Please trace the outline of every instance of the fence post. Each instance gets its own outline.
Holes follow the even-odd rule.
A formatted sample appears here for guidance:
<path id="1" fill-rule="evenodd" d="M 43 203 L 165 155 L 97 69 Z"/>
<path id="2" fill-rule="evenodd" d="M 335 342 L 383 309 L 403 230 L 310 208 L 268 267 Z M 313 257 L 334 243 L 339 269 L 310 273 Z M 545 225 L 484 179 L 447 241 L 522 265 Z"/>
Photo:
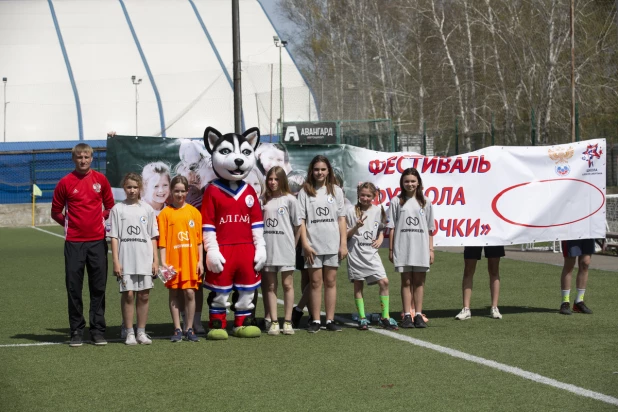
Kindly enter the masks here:
<path id="1" fill-rule="evenodd" d="M 532 124 L 531 133 L 531 140 L 532 146 L 535 146 L 536 142 L 536 132 L 535 119 L 535 115 L 534 108 L 532 108 L 531 111 L 531 126 Z"/>
<path id="2" fill-rule="evenodd" d="M 455 128 L 455 154 L 458 155 L 459 153 L 459 147 L 458 128 L 458 117 L 456 117 Z M 448 156 L 448 153 L 447 154 Z"/>
<path id="3" fill-rule="evenodd" d="M 422 134 L 423 143 L 422 141 L 423 147 L 423 153 L 422 151 L 423 156 L 427 156 L 427 145 L 426 126 L 426 121 L 424 121 L 423 124 L 423 136 Z"/>
<path id="4" fill-rule="evenodd" d="M 575 132 L 576 142 L 579 142 L 580 140 L 579 121 L 579 104 L 577 101 L 575 104 Z"/>
<path id="5" fill-rule="evenodd" d="M 493 147 L 495 144 L 495 128 L 494 121 L 495 121 L 494 117 L 494 113 L 492 111 L 491 118 L 491 142 Z"/>

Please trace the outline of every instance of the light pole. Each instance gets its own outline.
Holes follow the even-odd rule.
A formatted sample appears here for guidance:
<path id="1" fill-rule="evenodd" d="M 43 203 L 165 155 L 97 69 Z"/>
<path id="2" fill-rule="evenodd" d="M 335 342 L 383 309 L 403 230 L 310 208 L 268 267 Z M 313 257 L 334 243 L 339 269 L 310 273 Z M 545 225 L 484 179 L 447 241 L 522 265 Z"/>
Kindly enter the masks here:
<path id="1" fill-rule="evenodd" d="M 4 100 L 3 111 L 3 141 L 6 142 L 6 125 L 7 121 L 6 117 L 7 113 L 7 105 L 8 103 L 6 97 L 7 85 L 7 81 L 8 81 L 7 77 L 3 77 L 2 80 L 4 84 L 4 97 L 3 102 Z"/>
<path id="2" fill-rule="evenodd" d="M 135 135 L 137 138 L 138 134 L 138 104 L 139 100 L 138 87 L 141 84 L 142 80 L 140 77 L 138 80 L 134 74 L 131 78 L 132 82 L 135 87 Z"/>
<path id="3" fill-rule="evenodd" d="M 279 48 L 279 55 L 280 77 L 280 126 L 281 124 L 280 135 L 283 131 L 284 111 L 283 97 L 282 76 L 282 48 L 286 47 L 287 41 L 281 39 L 277 36 L 273 36 L 275 46 Z"/>

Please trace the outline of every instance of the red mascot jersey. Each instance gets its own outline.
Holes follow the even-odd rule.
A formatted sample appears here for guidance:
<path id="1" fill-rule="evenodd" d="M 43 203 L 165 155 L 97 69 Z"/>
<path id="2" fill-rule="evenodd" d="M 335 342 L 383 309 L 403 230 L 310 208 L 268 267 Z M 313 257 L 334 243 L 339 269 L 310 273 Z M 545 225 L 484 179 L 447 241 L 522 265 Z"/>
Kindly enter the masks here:
<path id="1" fill-rule="evenodd" d="M 263 219 L 260 205 L 255 190 L 244 182 L 240 182 L 240 186 L 235 192 L 220 181 L 217 180 L 208 185 L 204 193 L 201 210 L 203 232 L 215 232 L 220 251 L 226 260 L 222 274 L 214 274 L 207 270 L 204 285 L 207 289 L 217 292 L 228 292 L 233 289 L 251 291 L 259 287 L 262 277 L 253 269 L 254 251 L 252 229 L 263 228 Z"/>

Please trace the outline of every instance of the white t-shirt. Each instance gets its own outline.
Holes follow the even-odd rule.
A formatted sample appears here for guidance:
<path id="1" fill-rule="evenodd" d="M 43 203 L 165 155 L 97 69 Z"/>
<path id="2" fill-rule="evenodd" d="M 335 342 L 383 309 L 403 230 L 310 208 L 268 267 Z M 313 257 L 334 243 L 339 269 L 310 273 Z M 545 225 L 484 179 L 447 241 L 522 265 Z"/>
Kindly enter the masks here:
<path id="1" fill-rule="evenodd" d="M 109 236 L 111 238 L 115 238 L 119 240 L 119 261 L 123 269 L 123 275 L 147 275 L 152 273 L 153 253 L 152 238 L 159 236 L 157 221 L 155 213 L 152 207 L 145 202 L 141 200 L 137 203 L 129 205 L 124 202 L 118 203 L 112 208 L 110 215 L 110 222 L 111 226 Z"/>
<path id="2" fill-rule="evenodd" d="M 266 266 L 295 266 L 295 250 L 294 227 L 299 225 L 297 200 L 292 194 L 286 195 L 271 199 L 263 206 L 264 238 L 266 245 L 266 251 L 267 255 Z"/>
<path id="3" fill-rule="evenodd" d="M 408 199 L 402 207 L 399 201 L 400 197 L 395 197 L 390 204 L 390 212 L 391 218 L 388 224 L 388 228 L 395 228 L 391 235 L 394 235 L 393 255 L 394 267 L 411 266 L 430 267 L 429 237 L 430 233 L 434 231 L 434 220 L 432 206 L 431 202 L 425 197 L 426 205 L 422 209 L 415 198 Z"/>
<path id="4" fill-rule="evenodd" d="M 302 189 L 298 192 L 299 219 L 304 219 L 306 227 L 308 241 L 317 255 L 337 254 L 339 252 L 340 240 L 338 217 L 345 217 L 344 200 L 343 190 L 339 186 L 334 186 L 334 196 L 327 193 L 327 186 L 323 186 L 316 191 L 316 196 L 311 197 Z"/>
<path id="5" fill-rule="evenodd" d="M 371 204 L 368 210 L 361 212 L 366 218 L 362 227 L 358 229 L 354 235 L 348 239 L 348 250 L 347 261 L 348 273 L 353 277 L 364 277 L 376 274 L 386 276 L 385 270 L 377 249 L 372 246 L 373 241 L 378 238 L 379 233 L 383 230 L 384 226 L 381 216 L 382 208 Z M 354 227 L 358 220 L 356 213 L 355 206 L 352 205 L 347 208 L 346 219 L 348 230 Z"/>

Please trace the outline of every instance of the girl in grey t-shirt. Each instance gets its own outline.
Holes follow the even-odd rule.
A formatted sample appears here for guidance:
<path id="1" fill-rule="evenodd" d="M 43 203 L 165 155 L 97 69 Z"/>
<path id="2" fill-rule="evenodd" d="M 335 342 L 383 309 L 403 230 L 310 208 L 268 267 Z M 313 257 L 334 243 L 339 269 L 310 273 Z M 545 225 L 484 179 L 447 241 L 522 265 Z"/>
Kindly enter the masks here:
<path id="1" fill-rule="evenodd" d="M 423 183 L 420 175 L 415 168 L 407 168 L 402 174 L 400 180 L 400 195 L 392 200 L 390 206 L 390 213 L 391 217 L 388 227 L 393 229 L 390 237 L 389 258 L 394 265 L 397 271 L 401 273 L 401 289 L 404 317 L 401 326 L 405 328 L 423 328 L 427 326 L 422 315 L 424 288 L 426 273 L 434 260 L 433 241 L 434 221 L 431 203 L 423 195 Z M 414 307 L 416 314 L 412 321 L 410 307 Z"/>
<path id="2" fill-rule="evenodd" d="M 334 323 L 334 319 L 336 299 L 336 277 L 339 261 L 345 258 L 347 254 L 347 230 L 345 218 L 344 201 L 343 193 L 340 187 L 336 185 L 333 170 L 329 160 L 325 156 L 319 155 L 313 158 L 309 165 L 307 180 L 298 195 L 300 227 L 300 236 L 303 248 L 303 253 L 311 282 L 310 307 L 313 320 L 308 328 L 308 332 L 315 333 L 320 330 L 320 315 L 322 282 L 324 286 L 326 321 L 326 330 L 333 331 L 341 331 L 340 327 Z"/>
<path id="3" fill-rule="evenodd" d="M 369 323 L 365 315 L 363 293 L 364 281 L 369 285 L 378 284 L 380 297 L 381 311 L 380 325 L 386 329 L 394 330 L 398 329 L 396 321 L 389 316 L 389 282 L 379 254 L 378 250 L 384 239 L 383 230 L 387 220 L 383 207 L 371 204 L 379 191 L 371 182 L 360 183 L 357 189 L 357 204 L 348 207 L 346 216 L 348 245 L 348 278 L 354 285 L 354 296 L 359 316 L 359 330 L 367 330 Z"/>
<path id="4" fill-rule="evenodd" d="M 295 268 L 295 247 L 297 242 L 298 216 L 297 200 L 290 192 L 285 170 L 279 166 L 274 166 L 266 173 L 266 187 L 263 199 L 264 238 L 266 245 L 267 259 L 263 270 L 262 285 L 265 307 L 265 320 L 272 322 L 268 331 L 268 335 L 278 335 L 280 331 L 277 314 L 277 272 L 281 272 L 281 277 L 284 293 L 284 309 L 285 313 L 283 329 L 283 334 L 290 335 L 295 333 L 291 323 L 294 300 L 293 275 Z"/>

